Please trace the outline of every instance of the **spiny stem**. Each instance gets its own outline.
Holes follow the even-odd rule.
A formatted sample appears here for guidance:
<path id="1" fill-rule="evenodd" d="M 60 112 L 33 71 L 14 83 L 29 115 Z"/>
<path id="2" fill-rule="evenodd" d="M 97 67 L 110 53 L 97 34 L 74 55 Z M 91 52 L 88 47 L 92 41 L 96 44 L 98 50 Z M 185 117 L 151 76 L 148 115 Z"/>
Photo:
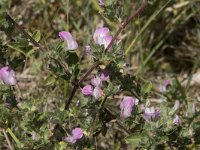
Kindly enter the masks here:
<path id="1" fill-rule="evenodd" d="M 5 18 L 9 21 L 15 25 L 15 26 L 19 31 L 19 32 L 23 33 L 26 38 L 29 39 L 32 44 L 37 47 L 42 51 L 45 51 L 42 46 L 29 35 L 23 28 L 24 27 L 22 27 L 13 19 L 12 18 L 9 14 L 8 15 L 7 13 Z"/>
<path id="2" fill-rule="evenodd" d="M 143 0 L 143 2 L 141 6 L 133 13 L 131 15 L 125 22 L 121 25 L 116 33 L 107 47 L 104 52 L 107 53 L 107 52 L 112 46 L 119 35 L 132 20 L 135 17 L 141 13 L 145 7 L 147 3 L 147 1 L 145 0 Z M 76 85 L 74 85 L 73 89 L 69 98 L 67 102 L 66 101 L 65 110 L 67 110 L 68 109 L 71 102 L 77 90 L 79 85 L 90 75 L 92 71 L 100 65 L 100 62 L 98 62 L 95 64 L 87 71 L 86 72 L 80 79 Z"/>

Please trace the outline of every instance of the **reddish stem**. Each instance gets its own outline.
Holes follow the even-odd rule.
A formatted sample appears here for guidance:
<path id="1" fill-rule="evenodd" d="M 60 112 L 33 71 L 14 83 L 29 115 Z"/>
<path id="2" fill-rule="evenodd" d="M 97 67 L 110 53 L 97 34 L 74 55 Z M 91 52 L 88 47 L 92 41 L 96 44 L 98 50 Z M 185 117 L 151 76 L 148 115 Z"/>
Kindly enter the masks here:
<path id="1" fill-rule="evenodd" d="M 140 12 L 143 11 L 143 10 L 145 7 L 147 3 L 147 1 L 145 0 L 143 0 L 143 2 L 141 6 L 133 13 L 131 15 L 127 20 L 123 23 L 122 24 L 114 36 L 109 44 L 105 50 L 105 54 L 108 50 L 109 49 L 110 49 L 119 35 L 132 20 L 132 19 L 138 15 L 139 15 Z M 87 71 L 86 72 L 74 86 L 71 94 L 67 102 L 66 101 L 65 109 L 68 109 L 71 102 L 79 86 L 91 73 L 95 68 L 99 66 L 100 63 L 98 62 L 95 64 Z"/>
<path id="2" fill-rule="evenodd" d="M 40 50 L 45 51 L 41 45 L 36 41 L 24 30 L 22 26 L 21 26 L 13 19 L 11 19 L 13 18 L 9 15 L 7 13 L 5 18 L 9 21 L 14 24 L 17 29 L 22 33 L 23 33 L 25 37 L 29 39 L 32 44 L 40 49 Z"/>

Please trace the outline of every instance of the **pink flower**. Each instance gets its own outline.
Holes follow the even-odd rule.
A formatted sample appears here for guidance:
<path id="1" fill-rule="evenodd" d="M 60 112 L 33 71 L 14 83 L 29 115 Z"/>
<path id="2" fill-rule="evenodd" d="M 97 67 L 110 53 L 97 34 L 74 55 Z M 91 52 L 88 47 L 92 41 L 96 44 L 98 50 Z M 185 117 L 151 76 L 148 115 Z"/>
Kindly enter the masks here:
<path id="1" fill-rule="evenodd" d="M 98 0 L 98 4 L 101 6 L 104 6 L 105 5 L 103 1 L 104 0 Z"/>
<path id="2" fill-rule="evenodd" d="M 95 99 L 99 99 L 102 95 L 103 96 L 104 93 L 103 92 L 101 88 L 99 87 L 95 87 L 93 92 L 93 96 Z"/>
<path id="3" fill-rule="evenodd" d="M 157 121 L 159 119 L 161 110 L 158 108 L 150 107 L 152 108 L 145 108 L 144 113 L 144 115 L 143 116 L 146 121 Z"/>
<path id="4" fill-rule="evenodd" d="M 93 87 L 91 85 L 88 85 L 84 86 L 81 90 L 81 92 L 85 95 L 92 95 L 93 91 Z"/>
<path id="5" fill-rule="evenodd" d="M 108 69 L 104 69 L 101 73 L 101 80 L 104 81 L 108 80 L 109 78 L 109 70 Z"/>
<path id="6" fill-rule="evenodd" d="M 109 29 L 107 27 L 104 27 L 96 29 L 95 33 L 94 33 L 93 37 L 95 44 L 104 45 L 105 50 L 111 41 L 112 39 L 112 36 L 109 35 Z"/>
<path id="7" fill-rule="evenodd" d="M 85 47 L 85 51 L 86 53 L 90 53 L 91 52 L 91 48 L 90 45 L 86 45 Z"/>
<path id="8" fill-rule="evenodd" d="M 4 83 L 8 85 L 16 85 L 17 81 L 15 76 L 15 72 L 10 68 L 7 66 L 0 68 L 0 79 L 3 80 Z"/>
<path id="9" fill-rule="evenodd" d="M 73 145 L 77 140 L 82 138 L 83 136 L 83 132 L 81 128 L 76 128 L 72 130 L 72 136 L 67 137 L 62 140 L 72 143 Z"/>
<path id="10" fill-rule="evenodd" d="M 177 114 L 173 120 L 173 124 L 178 125 L 182 124 L 181 123 L 180 119 L 178 115 Z"/>
<path id="11" fill-rule="evenodd" d="M 96 87 L 101 87 L 102 86 L 102 82 L 100 77 L 97 76 L 91 79 L 91 84 Z"/>
<path id="12" fill-rule="evenodd" d="M 121 113 L 121 117 L 124 118 L 130 117 L 134 106 L 138 104 L 138 100 L 134 100 L 134 98 L 132 97 L 124 97 L 120 104 Z"/>
<path id="13" fill-rule="evenodd" d="M 160 92 L 165 92 L 167 90 L 167 86 L 170 84 L 170 80 L 164 80 L 162 84 L 161 86 L 160 84 Z"/>
<path id="14" fill-rule="evenodd" d="M 88 96 L 89 95 L 93 96 L 95 99 L 99 99 L 100 97 L 104 95 L 102 88 L 101 90 L 102 82 L 102 81 L 100 77 L 97 76 L 91 79 L 91 85 L 87 85 L 81 89 L 81 91 L 83 94 Z"/>
<path id="15" fill-rule="evenodd" d="M 60 31 L 62 32 L 59 32 L 59 36 L 61 39 L 66 41 L 67 43 L 67 49 L 69 50 L 73 50 L 78 48 L 78 45 L 76 41 L 69 32 L 64 31 Z"/>
<path id="16" fill-rule="evenodd" d="M 83 132 L 81 128 L 76 128 L 72 130 L 72 135 L 74 139 L 81 139 L 83 135 Z"/>

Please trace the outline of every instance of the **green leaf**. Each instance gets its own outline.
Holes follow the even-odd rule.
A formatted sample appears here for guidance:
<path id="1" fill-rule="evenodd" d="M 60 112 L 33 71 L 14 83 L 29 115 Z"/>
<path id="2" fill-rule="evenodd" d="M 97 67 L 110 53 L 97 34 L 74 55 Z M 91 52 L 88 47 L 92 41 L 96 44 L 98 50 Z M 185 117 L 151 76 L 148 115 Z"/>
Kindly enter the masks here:
<path id="1" fill-rule="evenodd" d="M 38 43 L 40 41 L 41 37 L 41 32 L 38 30 L 37 30 L 33 33 L 33 37 Z"/>
<path id="2" fill-rule="evenodd" d="M 131 135 L 125 138 L 125 140 L 133 146 L 132 148 L 137 146 L 141 140 L 142 136 L 140 135 Z"/>
<path id="3" fill-rule="evenodd" d="M 153 84 L 149 81 L 147 82 L 143 85 L 141 91 L 142 89 L 142 94 L 146 94 L 150 92 L 153 87 Z"/>
<path id="4" fill-rule="evenodd" d="M 117 86 L 116 86 L 111 82 L 109 82 L 108 86 L 104 91 L 107 96 L 109 96 L 113 94 L 114 94 L 119 90 Z"/>
<path id="5" fill-rule="evenodd" d="M 48 86 L 56 82 L 56 80 L 53 76 L 49 76 L 45 81 L 45 86 Z"/>
<path id="6" fill-rule="evenodd" d="M 22 148 L 22 145 L 19 140 L 14 134 L 10 128 L 9 128 L 5 131 L 8 132 L 13 139 L 16 143 L 19 148 Z"/>
<path id="7" fill-rule="evenodd" d="M 74 52 L 68 52 L 67 58 L 66 61 L 69 66 L 76 65 L 78 63 L 79 59 L 76 53 Z"/>

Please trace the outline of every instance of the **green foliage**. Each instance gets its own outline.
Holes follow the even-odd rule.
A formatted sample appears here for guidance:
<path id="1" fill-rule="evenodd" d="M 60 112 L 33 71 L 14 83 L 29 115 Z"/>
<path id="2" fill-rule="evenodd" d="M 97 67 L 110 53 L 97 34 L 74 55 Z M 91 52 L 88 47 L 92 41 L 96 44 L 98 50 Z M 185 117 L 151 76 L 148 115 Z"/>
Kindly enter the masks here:
<path id="1" fill-rule="evenodd" d="M 172 1 L 149 0 L 144 12 L 139 15 L 120 34 L 110 49 L 106 53 L 103 45 L 94 44 L 92 37 L 96 27 L 109 27 L 113 36 L 120 24 L 142 4 L 137 1 L 129 0 L 125 1 L 109 0 L 104 0 L 105 6 L 99 7 L 96 0 L 85 1 L 81 0 L 73 1 L 66 0 L 56 1 L 48 1 L 44 0 L 29 2 L 30 1 L 1 0 L 0 5 L 0 29 L 1 33 L 0 52 L 0 67 L 8 65 L 16 72 L 18 85 L 14 86 L 5 85 L 0 79 L 0 149 L 34 149 L 54 149 L 58 150 L 71 149 L 128 149 L 167 149 L 199 149 L 200 139 L 200 126 L 199 119 L 200 115 L 198 101 L 198 84 L 195 80 L 198 76 L 200 35 L 198 21 L 199 14 L 198 10 L 199 2 L 195 0 L 189 1 L 184 0 Z M 95 76 L 101 76 L 102 70 L 109 69 L 109 79 L 102 82 L 99 88 L 103 90 L 101 98 L 95 99 L 93 94 L 86 96 L 81 93 L 83 86 L 90 84 L 95 89 L 90 80 Z M 131 115 L 125 119 L 121 117 L 120 103 L 124 96 L 131 96 L 140 103 L 134 106 Z M 66 44 L 59 39 L 58 34 L 62 30 L 70 31 L 80 45 L 77 50 L 69 51 Z M 159 107 L 161 111 L 159 118 L 155 121 L 147 121 L 144 116 L 144 108 L 152 106 Z M 85 135 L 73 144 L 62 139 L 72 136 L 72 129 L 81 127 Z M 12 15 L 16 23 L 22 24 L 22 28 L 34 39 L 36 43 L 40 43 L 44 51 L 42 51 L 8 19 L 7 13 Z M 77 82 L 92 65 L 97 62 L 101 64 L 94 69 L 80 84 Z M 75 86 L 76 91 L 72 98 L 69 109 L 65 111 L 65 106 Z M 166 78 L 171 81 L 164 91 L 160 91 L 160 87 Z M 92 50 L 86 53 L 84 49 L 85 42 L 90 44 Z M 180 117 L 181 123 L 177 125 L 173 122 L 176 115 Z M 180 102 L 179 109 L 174 106 L 175 100 Z M 95 9 L 101 9 L 102 18 Z"/>

